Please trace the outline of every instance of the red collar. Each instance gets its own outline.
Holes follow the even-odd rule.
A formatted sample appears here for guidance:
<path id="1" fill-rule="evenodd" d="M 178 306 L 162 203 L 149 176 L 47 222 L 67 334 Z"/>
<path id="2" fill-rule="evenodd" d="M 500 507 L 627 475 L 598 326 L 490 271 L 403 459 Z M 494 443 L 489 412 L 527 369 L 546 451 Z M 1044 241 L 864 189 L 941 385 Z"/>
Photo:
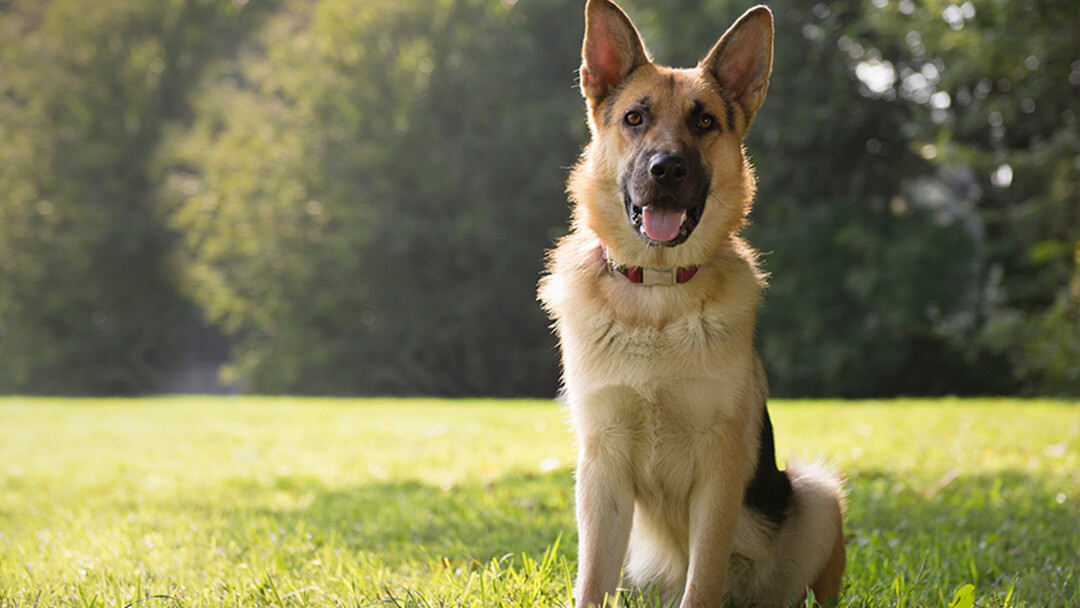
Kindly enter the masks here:
<path id="1" fill-rule="evenodd" d="M 615 263 L 608 255 L 606 246 L 600 244 L 602 256 L 609 271 L 616 272 L 626 277 L 631 282 L 648 286 L 671 286 L 688 282 L 694 277 L 700 267 L 696 265 L 694 266 L 660 269 L 636 266 L 630 266 Z"/>

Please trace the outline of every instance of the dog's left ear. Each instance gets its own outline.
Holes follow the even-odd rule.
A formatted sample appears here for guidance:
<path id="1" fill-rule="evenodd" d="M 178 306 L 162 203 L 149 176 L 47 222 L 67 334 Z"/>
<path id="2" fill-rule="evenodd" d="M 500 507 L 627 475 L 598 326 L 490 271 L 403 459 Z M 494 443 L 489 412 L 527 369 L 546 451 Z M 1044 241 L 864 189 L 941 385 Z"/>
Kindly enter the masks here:
<path id="1" fill-rule="evenodd" d="M 748 123 L 764 101 L 772 68 L 773 40 L 773 17 L 769 9 L 761 4 L 747 11 L 733 24 L 698 66 L 713 74 L 726 92 L 745 110 Z"/>

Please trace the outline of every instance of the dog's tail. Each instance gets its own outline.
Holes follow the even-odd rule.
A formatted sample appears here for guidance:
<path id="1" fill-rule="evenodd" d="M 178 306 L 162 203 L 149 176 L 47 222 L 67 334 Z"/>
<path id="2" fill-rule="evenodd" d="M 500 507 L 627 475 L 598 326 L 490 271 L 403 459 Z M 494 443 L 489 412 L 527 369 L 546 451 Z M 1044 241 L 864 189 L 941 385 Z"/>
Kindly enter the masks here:
<path id="1" fill-rule="evenodd" d="M 835 468 L 822 462 L 809 465 L 794 463 L 787 468 L 794 490 L 794 508 L 803 511 L 795 516 L 802 517 L 802 521 L 792 521 L 795 526 L 803 526 L 798 530 L 793 530 L 800 540 L 798 546 L 805 547 L 807 556 L 798 567 L 814 573 L 809 586 L 819 602 L 823 602 L 839 593 L 846 562 L 845 540 L 842 521 L 846 507 L 843 478 Z"/>
<path id="2" fill-rule="evenodd" d="M 799 593 L 804 595 L 806 587 L 811 587 L 818 602 L 823 602 L 839 593 L 846 557 L 842 519 L 846 507 L 843 487 L 844 479 L 834 467 L 821 461 L 806 464 L 794 460 L 788 466 L 787 471 L 793 487 L 791 518 L 779 533 L 779 567 L 794 581 L 801 581 Z"/>
<path id="3" fill-rule="evenodd" d="M 761 606 L 786 606 L 795 601 L 801 602 L 808 588 L 812 589 L 818 602 L 823 602 L 839 593 L 846 558 L 842 520 L 845 509 L 844 479 L 834 467 L 820 461 L 808 463 L 794 461 L 789 463 L 786 471 L 792 486 L 791 502 L 784 521 L 775 533 L 770 557 L 758 563 L 749 599 L 753 604 Z"/>

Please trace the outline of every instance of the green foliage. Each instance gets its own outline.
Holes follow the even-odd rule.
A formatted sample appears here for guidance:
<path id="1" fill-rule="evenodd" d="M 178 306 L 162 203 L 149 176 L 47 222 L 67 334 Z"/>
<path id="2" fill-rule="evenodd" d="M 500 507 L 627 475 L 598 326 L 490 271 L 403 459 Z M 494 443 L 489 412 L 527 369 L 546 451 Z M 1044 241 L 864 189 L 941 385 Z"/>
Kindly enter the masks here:
<path id="1" fill-rule="evenodd" d="M 52 393 L 127 393 L 152 389 L 176 341 L 175 328 L 188 312 L 163 261 L 173 239 L 154 216 L 155 174 L 149 161 L 158 145 L 166 119 L 180 114 L 175 97 L 188 83 L 218 36 L 230 36 L 252 23 L 240 19 L 240 10 L 230 4 L 207 0 L 176 0 L 150 3 L 124 0 L 88 4 L 70 0 L 45 2 L 22 1 L 0 4 L 0 30 L 5 41 L 0 53 L 0 277 L 0 390 Z"/>
<path id="2" fill-rule="evenodd" d="M 532 294 L 545 250 L 566 229 L 565 176 L 586 136 L 582 101 L 574 86 L 582 28 L 582 1 L 391 0 L 160 1 L 0 0 L 0 277 L 0 392 L 109 393 L 153 390 L 206 322 L 226 336 L 231 350 L 223 379 L 250 391 L 332 394 L 550 395 L 558 384 L 555 346 Z M 770 91 L 746 145 L 759 173 L 758 200 L 748 233 L 773 277 L 759 323 L 759 342 L 776 393 L 790 395 L 1001 393 L 1080 394 L 1080 139 L 1076 106 L 1080 85 L 1074 5 L 1063 0 L 971 3 L 844 0 L 819 4 L 776 0 L 776 60 Z M 625 1 L 660 62 L 693 65 L 746 6 L 724 0 Z"/>
<path id="3" fill-rule="evenodd" d="M 211 75 L 195 98 L 197 122 L 172 159 L 173 226 L 186 235 L 183 253 L 187 290 L 236 342 L 233 377 L 257 392 L 514 394 L 549 391 L 554 384 L 554 364 L 544 319 L 533 301 L 534 282 L 551 235 L 564 216 L 562 170 L 577 147 L 576 97 L 569 84 L 579 32 L 560 32 L 569 2 L 507 8 L 490 2 L 463 1 L 428 4 L 328 2 L 292 4 L 273 18 L 259 37 Z"/>
<path id="4" fill-rule="evenodd" d="M 903 201 L 905 187 L 931 171 L 909 148 L 903 132 L 911 117 L 910 110 L 861 95 L 852 78 L 852 67 L 838 48 L 849 30 L 862 26 L 867 12 L 877 10 L 863 2 L 836 2 L 823 11 L 801 4 L 778 7 L 775 75 L 767 104 L 758 117 L 748 147 L 762 175 L 751 238 L 766 254 L 766 268 L 775 274 L 760 321 L 762 350 L 778 393 L 853 395 L 931 393 L 966 390 L 954 367 L 935 365 L 947 356 L 933 336 L 935 319 L 957 310 L 975 278 L 971 276 L 972 242 L 959 226 L 937 222 L 930 211 Z"/>
<path id="5" fill-rule="evenodd" d="M 1012 374 L 1004 374 L 1008 382 L 1025 390 L 1077 394 L 1080 390 L 1080 171 L 1080 133 L 1076 108 L 1080 95 L 1080 64 L 1075 63 L 1080 34 L 1075 25 L 1075 5 L 1056 0 L 1019 3 L 981 2 L 962 5 L 931 1 L 916 7 L 889 6 L 868 16 L 871 29 L 851 39 L 892 64 L 898 79 L 895 87 L 885 92 L 913 111 L 908 145 L 928 159 L 940 176 L 963 175 L 967 178 L 953 198 L 970 199 L 968 215 L 976 236 L 977 295 L 964 314 L 936 330 L 970 361 L 989 356 L 1003 360 Z"/>
<path id="6" fill-rule="evenodd" d="M 561 409 L 551 402 L 359 400 L 235 398 L 229 399 L 52 400 L 0 399 L 0 602 L 0 606 L 342 606 L 555 606 L 567 602 L 576 564 L 570 442 Z M 1066 608 L 1080 601 L 1075 524 L 1080 515 L 1078 402 L 952 401 L 782 402 L 769 404 L 781 453 L 826 456 L 848 476 L 848 565 L 838 607 L 944 607 L 969 583 L 979 607 Z M 628 597 L 627 607 L 654 607 L 647 593 Z"/>

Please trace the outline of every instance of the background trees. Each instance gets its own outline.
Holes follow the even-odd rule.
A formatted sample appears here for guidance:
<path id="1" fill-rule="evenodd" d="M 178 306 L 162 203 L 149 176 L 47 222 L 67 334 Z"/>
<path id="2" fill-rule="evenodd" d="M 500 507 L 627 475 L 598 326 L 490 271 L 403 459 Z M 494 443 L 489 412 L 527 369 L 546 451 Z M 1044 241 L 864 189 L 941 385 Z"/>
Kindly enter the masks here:
<path id="1" fill-rule="evenodd" d="M 569 3 L 527 3 L 513 8 L 481 0 L 433 3 L 328 1 L 288 5 L 233 59 L 221 63 L 194 98 L 196 125 L 180 139 L 169 170 L 172 226 L 186 236 L 182 262 L 189 294 L 235 340 L 230 375 L 257 390 L 366 393 L 513 394 L 553 390 L 556 372 L 547 329 L 533 296 L 544 250 L 564 224 L 563 168 L 573 160 L 581 135 L 572 78 L 580 27 L 564 31 Z"/>
<path id="2" fill-rule="evenodd" d="M 545 248 L 566 228 L 563 180 L 585 136 L 582 103 L 574 85 L 582 25 L 581 1 L 391 0 L 96 2 L 7 0 L 0 11 L 0 390 L 36 392 L 129 392 L 161 389 L 194 359 L 222 363 L 223 380 L 244 391 L 317 393 L 552 394 L 557 384 L 556 352 L 532 293 Z M 1066 1 L 996 2 L 843 1 L 817 4 L 778 0 L 776 65 L 770 93 L 747 143 L 761 180 L 750 233 L 773 277 L 758 333 L 776 393 L 791 395 L 861 395 L 1014 392 L 1080 393 L 1080 137 L 1076 127 L 1080 69 L 1075 6 Z M 675 0 L 661 4 L 625 1 L 659 61 L 692 65 L 746 6 L 719 0 Z"/>
<path id="3" fill-rule="evenodd" d="M 123 0 L 87 4 L 75 1 L 0 1 L 0 353 L 0 390 L 54 393 L 121 393 L 150 390 L 159 384 L 182 337 L 179 332 L 189 307 L 178 295 L 166 259 L 174 238 L 157 216 L 153 203 L 161 176 L 151 162 L 168 121 L 183 118 L 185 93 L 209 57 L 222 51 L 223 42 L 240 35 L 256 23 L 238 5 L 207 0 L 173 0 L 151 3 Z"/>

